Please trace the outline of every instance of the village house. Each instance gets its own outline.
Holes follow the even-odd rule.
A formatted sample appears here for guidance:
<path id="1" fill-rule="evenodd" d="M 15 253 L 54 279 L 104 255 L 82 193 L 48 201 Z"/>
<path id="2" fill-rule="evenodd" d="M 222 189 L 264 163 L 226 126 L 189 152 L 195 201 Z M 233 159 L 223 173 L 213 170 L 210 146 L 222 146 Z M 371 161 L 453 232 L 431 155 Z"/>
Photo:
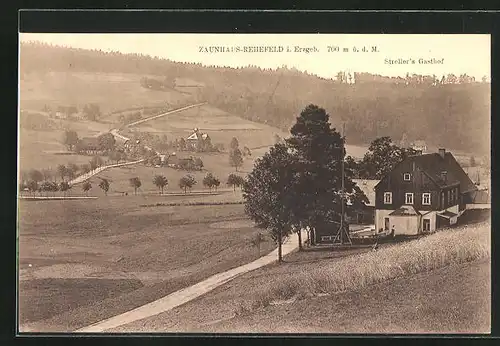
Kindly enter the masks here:
<path id="1" fill-rule="evenodd" d="M 99 145 L 98 138 L 96 137 L 84 137 L 79 140 L 77 146 L 77 151 L 81 153 L 84 153 L 88 155 L 95 155 L 102 154 L 103 151 L 101 150 Z"/>
<path id="2" fill-rule="evenodd" d="M 426 142 L 422 140 L 417 140 L 413 142 L 410 145 L 411 148 L 418 152 L 425 153 L 423 154 L 427 153 L 428 148 Z"/>
<path id="3" fill-rule="evenodd" d="M 131 147 L 131 143 L 129 139 L 118 136 L 114 136 L 116 143 L 117 148 L 123 149 L 125 151 L 129 150 Z"/>
<path id="4" fill-rule="evenodd" d="M 471 203 L 478 189 L 458 163 L 453 155 L 444 149 L 439 149 L 438 153 L 421 154 L 408 157 L 394 167 L 392 171 L 385 175 L 375 187 L 375 227 L 378 232 L 394 230 L 394 235 L 416 235 L 427 232 L 433 232 L 438 228 L 452 225 L 456 223 L 459 217 L 464 211 L 467 203 Z"/>
<path id="5" fill-rule="evenodd" d="M 211 140 L 208 134 L 200 132 L 198 128 L 195 128 L 191 134 L 186 138 L 186 146 L 191 149 L 195 150 L 201 141 L 203 143 Z"/>

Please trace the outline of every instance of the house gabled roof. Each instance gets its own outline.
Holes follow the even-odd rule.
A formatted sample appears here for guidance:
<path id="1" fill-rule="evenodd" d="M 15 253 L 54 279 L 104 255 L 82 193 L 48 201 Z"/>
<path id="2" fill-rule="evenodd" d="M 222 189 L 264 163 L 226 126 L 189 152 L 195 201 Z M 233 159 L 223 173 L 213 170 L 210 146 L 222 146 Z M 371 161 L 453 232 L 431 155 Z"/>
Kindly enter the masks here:
<path id="1" fill-rule="evenodd" d="M 421 213 L 412 206 L 410 205 L 402 205 L 402 206 L 390 213 L 389 216 L 412 216 L 421 215 Z"/>
<path id="2" fill-rule="evenodd" d="M 439 216 L 441 216 L 447 218 L 455 217 L 459 215 L 448 210 L 441 213 L 436 214 Z"/>
<path id="3" fill-rule="evenodd" d="M 478 190 L 469 177 L 458 163 L 452 154 L 448 152 L 446 152 L 443 159 L 439 153 L 433 153 L 409 156 L 409 157 L 397 164 L 410 160 L 413 162 L 434 182 L 441 188 L 456 184 L 460 184 L 460 188 L 462 193 Z M 446 172 L 446 180 L 444 180 L 441 174 L 442 172 Z M 386 178 L 386 175 L 382 180 Z"/>

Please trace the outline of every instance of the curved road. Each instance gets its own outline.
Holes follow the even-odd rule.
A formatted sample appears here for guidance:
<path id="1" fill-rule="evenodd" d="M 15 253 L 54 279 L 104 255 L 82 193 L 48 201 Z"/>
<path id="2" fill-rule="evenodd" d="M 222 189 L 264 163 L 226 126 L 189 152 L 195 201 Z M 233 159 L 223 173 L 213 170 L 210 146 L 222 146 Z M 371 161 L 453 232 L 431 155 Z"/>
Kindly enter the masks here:
<path id="1" fill-rule="evenodd" d="M 254 261 L 236 268 L 212 276 L 196 284 L 172 293 L 162 298 L 124 313 L 75 331 L 79 333 L 97 333 L 128 324 L 132 322 L 156 315 L 172 309 L 188 302 L 207 293 L 240 275 L 272 263 L 276 261 L 277 257 L 277 248 L 269 254 L 265 255 Z M 282 246 L 283 256 L 295 250 L 299 246 L 295 237 L 289 237 Z M 302 239 L 307 239 L 307 233 L 303 229 L 302 234 Z"/>

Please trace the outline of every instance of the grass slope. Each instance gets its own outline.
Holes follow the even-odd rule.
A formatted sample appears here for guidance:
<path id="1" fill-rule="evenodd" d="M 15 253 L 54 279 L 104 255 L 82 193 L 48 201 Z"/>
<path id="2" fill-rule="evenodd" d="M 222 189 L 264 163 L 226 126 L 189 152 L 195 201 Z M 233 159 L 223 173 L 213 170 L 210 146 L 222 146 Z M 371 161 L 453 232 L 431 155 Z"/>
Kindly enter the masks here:
<path id="1" fill-rule="evenodd" d="M 333 333 L 352 332 L 372 333 L 387 332 L 485 332 L 489 327 L 490 277 L 489 273 L 490 253 L 490 223 L 485 223 L 443 231 L 414 241 L 382 247 L 375 253 L 365 249 L 345 251 L 307 251 L 290 254 L 283 265 L 274 264 L 254 271 L 237 278 L 202 297 L 171 311 L 118 328 L 114 331 L 229 332 L 328 332 Z"/>
<path id="2" fill-rule="evenodd" d="M 55 108 L 60 105 L 66 106 L 73 105 L 81 109 L 86 103 L 95 103 L 99 105 L 103 114 L 122 109 L 147 106 L 163 106 L 184 101 L 188 96 L 175 90 L 161 91 L 150 90 L 141 87 L 140 80 L 144 75 L 124 73 L 98 73 L 76 72 L 61 72 L 57 71 L 45 72 L 36 72 L 24 73 L 20 83 L 20 108 L 41 109 L 45 104 Z"/>

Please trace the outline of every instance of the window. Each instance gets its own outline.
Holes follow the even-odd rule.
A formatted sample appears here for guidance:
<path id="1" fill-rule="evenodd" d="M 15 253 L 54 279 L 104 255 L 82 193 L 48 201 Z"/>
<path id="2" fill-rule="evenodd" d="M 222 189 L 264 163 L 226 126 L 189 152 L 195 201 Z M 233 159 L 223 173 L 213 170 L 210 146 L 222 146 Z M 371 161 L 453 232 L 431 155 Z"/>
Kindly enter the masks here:
<path id="1" fill-rule="evenodd" d="M 431 205 L 431 193 L 423 193 L 422 196 L 422 205 Z"/>
<path id="2" fill-rule="evenodd" d="M 392 192 L 385 192 L 384 195 L 384 204 L 392 204 Z"/>
<path id="3" fill-rule="evenodd" d="M 411 179 L 411 174 L 409 173 L 404 173 L 403 178 L 404 181 L 410 181 Z"/>
<path id="4" fill-rule="evenodd" d="M 445 207 L 445 194 L 443 191 L 441 194 L 441 208 L 444 209 Z"/>
<path id="5" fill-rule="evenodd" d="M 413 204 L 413 193 L 405 193 L 405 204 L 409 204 L 409 205 Z"/>
<path id="6" fill-rule="evenodd" d="M 430 232 L 430 219 L 423 219 L 423 231 L 426 232 Z"/>
<path id="7" fill-rule="evenodd" d="M 448 205 L 451 205 L 451 192 L 449 189 L 447 192 L 447 197 Z"/>

